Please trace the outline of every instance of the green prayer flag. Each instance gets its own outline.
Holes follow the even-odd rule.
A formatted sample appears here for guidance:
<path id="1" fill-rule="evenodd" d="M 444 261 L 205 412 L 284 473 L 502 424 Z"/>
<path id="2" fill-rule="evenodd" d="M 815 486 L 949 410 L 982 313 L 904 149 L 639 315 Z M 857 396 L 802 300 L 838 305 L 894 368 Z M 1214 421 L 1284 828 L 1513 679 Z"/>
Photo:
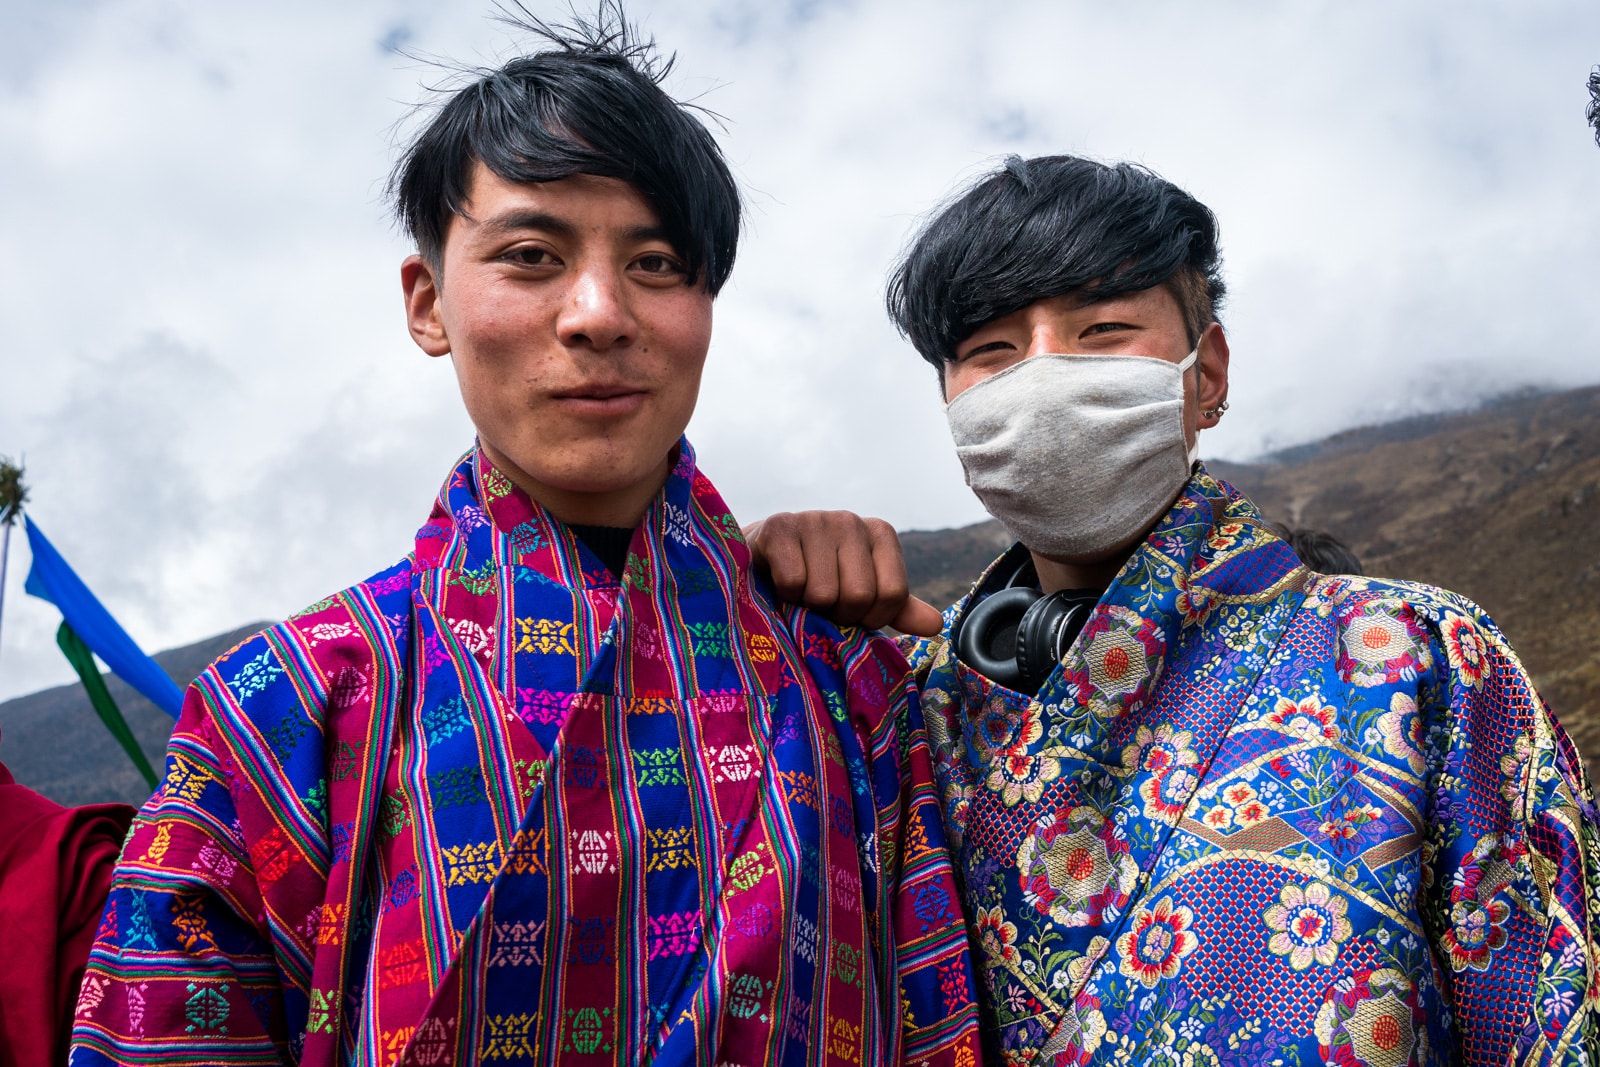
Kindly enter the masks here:
<path id="1" fill-rule="evenodd" d="M 96 712 L 110 733 L 118 741 L 153 791 L 157 783 L 156 775 L 106 686 L 89 648 L 69 625 L 63 621 L 57 632 L 57 643 L 80 677 Z"/>

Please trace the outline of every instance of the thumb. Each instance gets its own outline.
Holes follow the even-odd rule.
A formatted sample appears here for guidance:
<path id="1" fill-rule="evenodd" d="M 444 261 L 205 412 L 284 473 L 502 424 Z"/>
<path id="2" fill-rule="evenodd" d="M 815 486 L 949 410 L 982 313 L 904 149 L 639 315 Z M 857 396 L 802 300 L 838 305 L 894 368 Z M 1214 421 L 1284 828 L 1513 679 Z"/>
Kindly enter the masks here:
<path id="1" fill-rule="evenodd" d="M 906 634 L 927 637 L 937 636 L 943 630 L 943 618 L 939 610 L 927 602 L 914 596 L 909 598 L 890 624 L 894 629 Z"/>

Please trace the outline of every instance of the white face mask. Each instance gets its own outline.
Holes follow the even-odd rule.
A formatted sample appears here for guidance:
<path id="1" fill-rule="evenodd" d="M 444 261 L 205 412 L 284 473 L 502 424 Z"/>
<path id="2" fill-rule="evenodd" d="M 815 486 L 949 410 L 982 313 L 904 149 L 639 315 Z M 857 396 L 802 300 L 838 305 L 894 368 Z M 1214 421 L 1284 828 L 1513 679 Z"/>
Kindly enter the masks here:
<path id="1" fill-rule="evenodd" d="M 986 508 L 1023 546 L 1047 556 L 1091 559 L 1125 544 L 1157 521 L 1187 483 L 1199 448 L 1187 448 L 1184 427 L 1184 372 L 1196 362 L 1198 348 L 1178 364 L 1154 357 L 1123 355 L 1045 354 L 1029 357 L 962 392 L 946 406 L 946 414 L 967 482 Z"/>

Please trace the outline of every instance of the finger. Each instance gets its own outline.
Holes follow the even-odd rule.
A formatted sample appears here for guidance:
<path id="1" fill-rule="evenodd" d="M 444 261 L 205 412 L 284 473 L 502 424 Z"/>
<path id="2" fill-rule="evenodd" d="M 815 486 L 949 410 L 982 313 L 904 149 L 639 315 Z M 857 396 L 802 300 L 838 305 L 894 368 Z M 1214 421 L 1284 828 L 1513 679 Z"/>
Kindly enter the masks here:
<path id="1" fill-rule="evenodd" d="M 781 516 L 766 520 L 758 534 L 761 553 L 777 596 L 788 603 L 798 603 L 806 591 L 808 571 L 801 540 L 793 524 L 782 520 Z"/>
<path id="2" fill-rule="evenodd" d="M 875 598 L 863 617 L 861 625 L 876 629 L 888 624 L 900 613 L 909 596 L 909 586 L 902 549 L 897 534 L 890 524 L 880 519 L 867 519 L 864 526 L 868 535 L 875 583 Z"/>
<path id="3" fill-rule="evenodd" d="M 804 583 L 797 600 L 811 610 L 830 618 L 839 596 L 840 580 L 835 537 L 824 518 L 812 512 L 801 516 L 805 521 L 797 527 L 796 551 L 803 554 Z"/>
<path id="4" fill-rule="evenodd" d="M 943 617 L 941 612 L 931 604 L 914 596 L 907 598 L 903 607 L 890 623 L 892 627 L 902 633 L 925 637 L 939 636 L 943 629 Z"/>
<path id="5" fill-rule="evenodd" d="M 752 522 L 741 527 L 740 532 L 751 555 L 752 565 L 756 567 L 765 567 L 766 563 L 764 550 L 761 544 L 761 534 L 767 520 L 763 519 Z"/>
<path id="6" fill-rule="evenodd" d="M 836 607 L 829 617 L 836 625 L 873 625 L 864 621 L 877 603 L 879 594 L 872 540 L 868 525 L 855 515 L 843 514 L 832 522 L 837 544 L 836 557 L 839 575 L 839 589 Z"/>

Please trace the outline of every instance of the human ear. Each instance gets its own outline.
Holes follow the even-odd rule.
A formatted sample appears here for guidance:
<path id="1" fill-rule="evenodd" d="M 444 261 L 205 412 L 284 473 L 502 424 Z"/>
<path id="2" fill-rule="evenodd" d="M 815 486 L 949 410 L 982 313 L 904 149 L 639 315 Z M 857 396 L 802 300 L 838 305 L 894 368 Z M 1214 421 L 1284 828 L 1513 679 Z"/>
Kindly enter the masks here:
<path id="1" fill-rule="evenodd" d="M 1228 390 L 1228 373 L 1230 353 L 1224 330 L 1219 323 L 1213 322 L 1204 330 L 1198 346 L 1197 371 L 1198 376 L 1196 397 L 1199 416 L 1197 425 L 1199 429 L 1208 429 L 1218 424 L 1225 409 Z"/>
<path id="2" fill-rule="evenodd" d="M 451 347 L 443 324 L 439 280 L 434 268 L 422 255 L 412 254 L 401 264 L 401 278 L 406 307 L 408 329 L 415 343 L 430 356 L 437 357 L 449 354 Z"/>

